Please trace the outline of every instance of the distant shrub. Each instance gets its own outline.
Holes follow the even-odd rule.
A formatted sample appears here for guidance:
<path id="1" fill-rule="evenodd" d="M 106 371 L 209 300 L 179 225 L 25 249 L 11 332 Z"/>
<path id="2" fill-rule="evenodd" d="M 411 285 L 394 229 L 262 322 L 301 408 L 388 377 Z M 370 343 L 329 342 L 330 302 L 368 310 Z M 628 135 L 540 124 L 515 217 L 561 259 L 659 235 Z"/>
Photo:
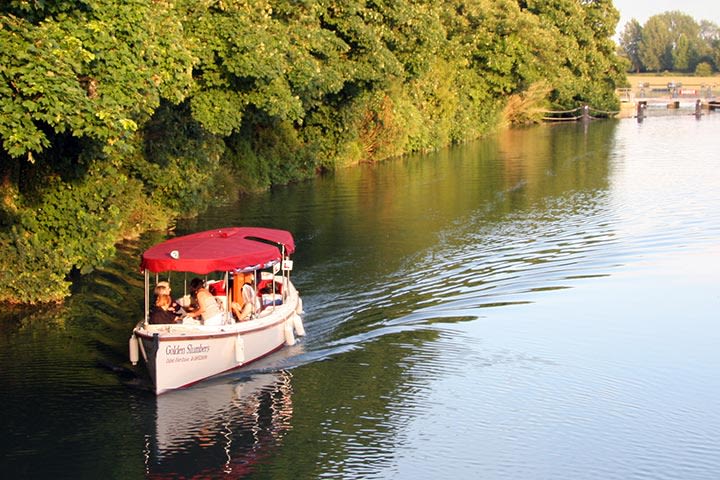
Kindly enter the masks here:
<path id="1" fill-rule="evenodd" d="M 530 86 L 526 91 L 516 94 L 510 96 L 504 109 L 502 115 L 502 123 L 506 125 L 521 125 L 533 123 L 539 123 L 542 119 L 544 109 L 546 109 L 547 97 L 552 88 L 548 82 L 543 81 L 539 81 Z"/>
<path id="2" fill-rule="evenodd" d="M 708 62 L 701 62 L 696 66 L 695 71 L 695 76 L 701 77 L 710 76 L 713 74 L 712 67 Z"/>
<path id="3" fill-rule="evenodd" d="M 268 189 L 272 184 L 286 184 L 298 180 L 314 176 L 316 171 L 316 161 L 311 150 L 299 137 L 298 132 L 290 121 L 281 121 L 260 115 L 256 117 L 249 117 L 241 132 L 228 137 L 225 142 L 227 148 L 222 159 L 232 170 L 237 184 L 244 190 L 250 191 Z"/>

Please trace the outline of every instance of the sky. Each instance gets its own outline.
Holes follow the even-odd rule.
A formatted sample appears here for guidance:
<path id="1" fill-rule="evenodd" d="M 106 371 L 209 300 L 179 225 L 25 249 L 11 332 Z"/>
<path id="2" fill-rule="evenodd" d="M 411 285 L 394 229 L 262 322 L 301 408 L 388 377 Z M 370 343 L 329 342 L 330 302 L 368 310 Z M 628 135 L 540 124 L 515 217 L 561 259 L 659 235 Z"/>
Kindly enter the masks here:
<path id="1" fill-rule="evenodd" d="M 689 15 L 699 22 L 701 20 L 708 20 L 720 25 L 720 1 L 714 0 L 613 0 L 613 4 L 620 13 L 621 17 L 617 27 L 617 32 L 621 32 L 626 24 L 630 19 L 635 18 L 643 26 L 649 17 L 669 11 L 679 11 Z"/>

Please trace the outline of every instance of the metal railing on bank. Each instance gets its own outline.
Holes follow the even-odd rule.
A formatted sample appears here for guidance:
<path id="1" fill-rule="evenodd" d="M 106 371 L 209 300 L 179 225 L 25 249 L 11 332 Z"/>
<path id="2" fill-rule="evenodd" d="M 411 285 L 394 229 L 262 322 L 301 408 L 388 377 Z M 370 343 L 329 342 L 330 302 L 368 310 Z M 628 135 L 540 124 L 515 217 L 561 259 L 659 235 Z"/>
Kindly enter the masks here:
<path id="1" fill-rule="evenodd" d="M 574 109 L 568 110 L 544 110 L 540 112 L 543 114 L 542 120 L 548 122 L 588 121 L 590 120 L 611 118 L 620 113 L 620 111 L 609 111 L 597 109 L 588 105 L 584 105 Z"/>

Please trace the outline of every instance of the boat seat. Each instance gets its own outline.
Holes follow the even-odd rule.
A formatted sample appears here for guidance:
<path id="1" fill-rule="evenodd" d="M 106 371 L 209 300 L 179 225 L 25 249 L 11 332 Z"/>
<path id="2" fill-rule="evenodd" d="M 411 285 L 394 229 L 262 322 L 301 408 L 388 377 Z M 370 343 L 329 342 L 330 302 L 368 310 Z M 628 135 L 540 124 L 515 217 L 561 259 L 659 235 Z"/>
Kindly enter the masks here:
<path id="1" fill-rule="evenodd" d="M 209 292 L 215 296 L 222 296 L 227 295 L 225 285 L 225 280 L 216 280 L 214 281 L 207 281 L 207 287 Z"/>
<path id="2" fill-rule="evenodd" d="M 269 306 L 274 305 L 282 305 L 282 296 L 276 293 L 275 295 L 269 294 L 265 294 L 261 295 L 261 306 L 263 309 Z"/>

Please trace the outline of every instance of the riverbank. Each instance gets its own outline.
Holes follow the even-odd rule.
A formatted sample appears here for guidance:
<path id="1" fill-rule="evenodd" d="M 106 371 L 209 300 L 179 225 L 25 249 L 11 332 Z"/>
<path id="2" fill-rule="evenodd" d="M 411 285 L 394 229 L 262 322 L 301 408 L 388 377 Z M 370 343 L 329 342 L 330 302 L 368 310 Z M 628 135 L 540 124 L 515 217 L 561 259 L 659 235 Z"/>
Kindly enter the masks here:
<path id="1" fill-rule="evenodd" d="M 663 75 L 651 74 L 635 74 L 626 76 L 630 87 L 618 89 L 618 94 L 621 100 L 621 108 L 618 118 L 630 118 L 636 115 L 637 99 L 659 102 L 682 101 L 694 103 L 697 99 L 706 100 L 720 97 L 720 75 L 706 76 L 696 76 L 668 73 Z"/>

